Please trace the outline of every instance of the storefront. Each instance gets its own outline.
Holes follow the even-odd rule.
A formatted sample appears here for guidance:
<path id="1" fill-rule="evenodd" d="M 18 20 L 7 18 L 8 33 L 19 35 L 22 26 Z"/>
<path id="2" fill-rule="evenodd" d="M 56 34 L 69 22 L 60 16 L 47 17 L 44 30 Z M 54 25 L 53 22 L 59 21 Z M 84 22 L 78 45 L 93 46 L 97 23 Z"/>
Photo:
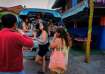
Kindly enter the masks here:
<path id="1" fill-rule="evenodd" d="M 70 34 L 72 34 L 73 39 L 74 39 L 81 42 L 86 42 L 87 35 L 88 29 L 88 25 L 89 13 L 88 0 L 83 0 L 85 1 L 80 0 L 82 1 L 80 3 L 73 1 L 75 2 L 71 4 L 74 4 L 71 6 L 73 7 L 68 10 L 64 12 L 62 17 L 64 22 L 65 22 L 65 24 L 67 27 Z M 95 2 L 94 15 L 93 20 L 92 31 L 91 46 L 92 49 L 98 49 L 105 50 L 104 43 L 105 45 L 105 34 L 104 30 L 105 30 L 104 26 L 101 26 L 105 24 L 100 25 L 102 24 L 99 22 L 104 22 L 104 17 L 102 21 L 102 18 L 104 16 L 105 16 L 104 12 L 105 13 L 104 9 L 105 11 L 105 4 L 103 0 L 99 2 L 99 0 L 97 1 L 95 0 L 94 4 Z M 75 4 L 77 5 L 74 5 Z"/>

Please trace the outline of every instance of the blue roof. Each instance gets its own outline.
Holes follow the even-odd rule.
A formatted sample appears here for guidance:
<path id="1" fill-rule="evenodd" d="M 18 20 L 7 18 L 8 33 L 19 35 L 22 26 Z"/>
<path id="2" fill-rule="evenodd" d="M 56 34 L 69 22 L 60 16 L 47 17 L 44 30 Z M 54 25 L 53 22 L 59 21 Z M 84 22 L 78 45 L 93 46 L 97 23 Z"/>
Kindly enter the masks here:
<path id="1" fill-rule="evenodd" d="M 62 15 L 62 19 L 64 19 L 68 17 L 76 14 L 84 10 L 85 7 L 88 7 L 88 2 L 87 1 L 89 0 L 84 0 L 83 2 L 77 5 L 70 9 Z"/>
<path id="2" fill-rule="evenodd" d="M 56 17 L 60 18 L 61 16 L 59 12 L 55 10 L 42 9 L 32 8 L 28 8 L 26 9 L 25 9 L 21 11 L 20 11 L 19 15 L 28 15 L 28 13 L 33 12 L 37 12 L 48 13 L 52 14 L 55 18 Z"/>

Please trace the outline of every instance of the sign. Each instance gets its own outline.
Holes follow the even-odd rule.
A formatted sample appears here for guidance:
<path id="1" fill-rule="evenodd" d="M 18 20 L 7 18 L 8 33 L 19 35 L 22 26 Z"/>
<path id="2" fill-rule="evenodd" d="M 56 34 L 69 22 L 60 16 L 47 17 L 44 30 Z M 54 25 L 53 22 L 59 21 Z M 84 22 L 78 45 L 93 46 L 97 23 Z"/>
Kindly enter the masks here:
<path id="1" fill-rule="evenodd" d="M 105 4 L 105 0 L 95 0 L 96 3 L 100 3 Z"/>
<path id="2" fill-rule="evenodd" d="M 105 26 L 105 16 L 101 17 L 100 25 L 103 26 Z"/>

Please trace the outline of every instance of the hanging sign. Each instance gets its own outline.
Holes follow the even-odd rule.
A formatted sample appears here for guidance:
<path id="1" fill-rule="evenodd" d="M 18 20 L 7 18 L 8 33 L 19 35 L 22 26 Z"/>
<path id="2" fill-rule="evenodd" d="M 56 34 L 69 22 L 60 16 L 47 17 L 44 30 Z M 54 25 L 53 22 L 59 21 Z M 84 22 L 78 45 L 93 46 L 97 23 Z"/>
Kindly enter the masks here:
<path id="1" fill-rule="evenodd" d="M 101 16 L 100 24 L 101 26 L 105 26 L 105 16 L 103 16 L 102 18 Z"/>

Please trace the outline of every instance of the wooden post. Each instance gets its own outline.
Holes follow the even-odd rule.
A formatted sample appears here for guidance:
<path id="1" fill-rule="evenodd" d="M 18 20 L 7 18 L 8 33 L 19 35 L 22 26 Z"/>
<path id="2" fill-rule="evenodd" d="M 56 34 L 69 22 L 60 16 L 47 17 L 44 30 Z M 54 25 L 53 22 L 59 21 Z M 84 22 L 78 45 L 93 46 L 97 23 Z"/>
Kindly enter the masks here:
<path id="1" fill-rule="evenodd" d="M 90 13 L 89 14 L 89 22 L 88 20 L 89 24 L 88 29 L 88 33 L 87 37 L 88 35 L 87 40 L 86 53 L 86 55 L 85 62 L 88 63 L 90 62 L 90 48 L 91 38 L 92 28 L 92 24 L 94 11 L 94 1 L 93 0 L 89 0 Z"/>

